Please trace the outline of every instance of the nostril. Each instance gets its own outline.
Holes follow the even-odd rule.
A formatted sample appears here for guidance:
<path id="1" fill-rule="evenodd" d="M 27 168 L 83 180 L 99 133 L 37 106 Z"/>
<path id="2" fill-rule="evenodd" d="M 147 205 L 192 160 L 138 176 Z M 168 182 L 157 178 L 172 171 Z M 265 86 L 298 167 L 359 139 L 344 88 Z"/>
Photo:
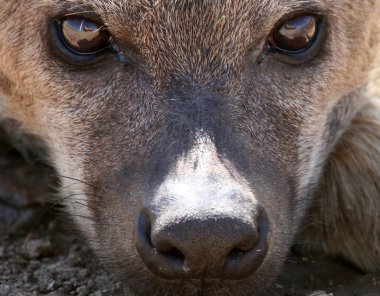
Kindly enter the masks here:
<path id="1" fill-rule="evenodd" d="M 165 252 L 160 252 L 167 257 L 169 257 L 175 260 L 184 262 L 185 261 L 185 257 L 181 251 L 177 249 L 174 248 L 170 250 Z"/>
<path id="2" fill-rule="evenodd" d="M 244 243 L 244 241 L 236 245 L 229 253 L 227 257 L 226 263 L 224 266 L 224 277 L 231 279 L 237 279 L 242 278 L 242 275 L 248 275 L 254 273 L 260 266 L 264 260 L 268 251 L 269 233 L 270 226 L 269 225 L 269 219 L 266 212 L 263 208 L 260 208 L 255 219 L 256 231 L 255 230 L 256 235 L 254 239 L 252 239 L 250 244 Z"/>
<path id="3" fill-rule="evenodd" d="M 186 269 L 185 257 L 181 251 L 168 242 L 154 243 L 152 239 L 152 226 L 150 216 L 146 211 L 142 211 L 138 220 L 136 234 L 136 248 L 142 260 L 149 269 L 156 274 L 164 278 L 170 279 L 178 277 L 178 274 L 190 272 Z"/>
<path id="4" fill-rule="evenodd" d="M 232 249 L 230 253 L 228 254 L 228 258 L 232 258 L 241 256 L 247 253 L 248 251 L 249 253 L 249 250 L 237 248 L 233 248 L 235 249 Z"/>
<path id="5" fill-rule="evenodd" d="M 236 258 L 242 256 L 251 251 L 254 249 L 257 243 L 257 231 L 254 230 L 256 229 L 252 229 L 249 233 L 248 232 L 244 238 L 243 236 L 243 240 L 237 243 L 231 250 L 227 255 L 227 259 L 230 258 Z"/>

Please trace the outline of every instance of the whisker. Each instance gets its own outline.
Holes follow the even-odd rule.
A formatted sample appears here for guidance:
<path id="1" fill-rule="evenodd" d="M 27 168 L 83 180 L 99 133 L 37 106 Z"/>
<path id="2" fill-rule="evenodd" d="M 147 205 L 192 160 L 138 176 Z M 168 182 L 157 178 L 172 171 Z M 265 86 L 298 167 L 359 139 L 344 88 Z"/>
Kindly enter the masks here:
<path id="1" fill-rule="evenodd" d="M 86 185 L 96 189 L 99 189 L 99 187 L 85 181 L 75 178 L 67 176 L 57 174 L 57 178 L 58 177 L 74 181 L 77 181 L 78 182 Z"/>
<path id="2" fill-rule="evenodd" d="M 94 210 L 96 210 L 94 207 L 84 204 L 83 203 L 79 201 L 75 201 L 75 203 L 88 208 Z"/>
<path id="3" fill-rule="evenodd" d="M 36 221 L 33 225 L 29 232 L 32 232 L 37 229 L 37 228 L 40 224 L 42 219 L 46 214 L 46 213 L 54 208 L 58 205 L 59 205 L 62 200 L 61 200 L 59 201 L 58 201 L 48 205 L 45 207 L 44 208 L 41 214 L 37 217 Z M 71 198 L 71 195 L 66 197 L 63 199 L 67 199 Z"/>

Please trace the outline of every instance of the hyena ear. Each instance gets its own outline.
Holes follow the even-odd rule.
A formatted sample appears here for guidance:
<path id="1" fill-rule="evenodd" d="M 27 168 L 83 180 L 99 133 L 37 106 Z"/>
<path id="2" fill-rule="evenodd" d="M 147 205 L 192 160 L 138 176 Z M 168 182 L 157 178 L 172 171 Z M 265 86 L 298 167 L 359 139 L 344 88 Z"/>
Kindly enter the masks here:
<path id="1" fill-rule="evenodd" d="M 365 108 L 359 112 L 348 129 L 339 141 L 335 149 L 331 154 L 325 167 L 315 199 L 315 205 L 310 211 L 308 226 L 302 230 L 300 240 L 305 242 L 300 245 L 301 251 L 308 250 L 324 251 L 334 256 L 341 257 L 365 271 L 380 271 L 380 265 L 380 123 L 380 98 L 373 98 Z"/>

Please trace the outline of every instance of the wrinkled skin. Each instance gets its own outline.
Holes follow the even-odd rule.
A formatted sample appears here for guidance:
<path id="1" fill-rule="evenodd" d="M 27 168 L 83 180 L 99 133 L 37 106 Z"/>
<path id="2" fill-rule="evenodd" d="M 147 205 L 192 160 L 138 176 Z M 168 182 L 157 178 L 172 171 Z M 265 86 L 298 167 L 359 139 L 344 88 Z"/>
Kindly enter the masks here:
<path id="1" fill-rule="evenodd" d="M 268 286 L 279 270 L 308 207 L 323 164 L 341 134 L 365 101 L 365 84 L 378 42 L 380 3 L 376 0 L 350 1 L 315 0 L 311 1 L 249 0 L 227 1 L 176 1 L 120 0 L 10 1 L 2 0 L 0 9 L 0 115 L 5 125 L 9 118 L 19 123 L 18 136 L 32 134 L 41 140 L 47 151 L 47 157 L 61 178 L 62 199 L 92 246 L 109 267 L 119 275 L 122 281 L 138 295 L 259 295 L 268 291 Z M 165 279 L 150 271 L 136 248 L 139 216 L 143 209 L 150 209 L 153 221 L 176 219 L 183 209 L 186 215 L 199 213 L 215 214 L 211 209 L 214 202 L 217 208 L 237 208 L 246 219 L 257 205 L 264 208 L 269 221 L 269 233 L 265 258 L 251 274 L 239 280 L 197 277 L 193 279 Z M 128 64 L 108 50 L 91 63 L 75 64 L 64 58 L 53 46 L 51 28 L 52 21 L 71 13 L 91 14 L 102 20 L 128 59 Z M 269 35 L 278 22 L 295 13 L 324 13 L 327 27 L 323 43 L 314 57 L 300 62 L 275 52 L 263 54 Z M 182 190 L 169 197 L 173 183 L 198 189 L 190 193 Z M 223 190 L 238 192 L 239 198 L 219 199 Z M 199 241 L 200 246 L 207 235 L 200 234 Z"/>

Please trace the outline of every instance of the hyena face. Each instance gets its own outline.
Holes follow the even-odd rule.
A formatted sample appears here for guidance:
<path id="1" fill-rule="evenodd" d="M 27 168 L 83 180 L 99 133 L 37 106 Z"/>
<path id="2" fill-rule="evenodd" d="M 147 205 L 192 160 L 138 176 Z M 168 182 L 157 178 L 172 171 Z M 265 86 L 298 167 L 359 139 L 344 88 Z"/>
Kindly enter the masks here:
<path id="1" fill-rule="evenodd" d="M 46 145 L 50 159 L 61 177 L 63 200 L 94 248 L 119 275 L 122 280 L 139 295 L 256 295 L 263 292 L 280 267 L 310 200 L 312 189 L 317 181 L 320 169 L 330 150 L 363 101 L 358 94 L 364 89 L 367 74 L 376 48 L 380 2 L 376 0 L 351 1 L 315 0 L 235 0 L 116 0 L 12 1 L 2 0 L 0 8 L 0 116 L 18 121 L 23 131 L 38 136 Z"/>

